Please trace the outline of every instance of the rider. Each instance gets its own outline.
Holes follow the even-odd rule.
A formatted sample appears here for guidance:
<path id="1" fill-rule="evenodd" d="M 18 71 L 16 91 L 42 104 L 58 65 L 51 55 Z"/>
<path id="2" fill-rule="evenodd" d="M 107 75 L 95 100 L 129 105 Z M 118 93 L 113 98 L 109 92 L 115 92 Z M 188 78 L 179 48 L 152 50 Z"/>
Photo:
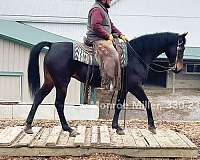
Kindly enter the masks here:
<path id="1" fill-rule="evenodd" d="M 86 34 L 87 35 L 86 40 L 88 42 L 93 43 L 94 46 L 97 51 L 97 60 L 100 66 L 101 73 L 102 79 L 102 84 L 107 84 L 108 80 L 108 79 L 112 81 L 113 89 L 120 89 L 121 83 L 120 85 L 121 79 L 121 68 L 119 60 L 119 56 L 116 50 L 113 45 L 112 40 L 113 42 L 113 35 L 116 35 L 114 36 L 123 39 L 121 40 L 127 41 L 127 40 L 126 36 L 121 33 L 114 25 L 111 20 L 109 16 L 108 9 L 109 8 L 112 1 L 113 0 L 96 0 L 95 4 L 92 7 L 89 12 L 88 17 L 88 24 L 87 28 L 88 30 Z"/>

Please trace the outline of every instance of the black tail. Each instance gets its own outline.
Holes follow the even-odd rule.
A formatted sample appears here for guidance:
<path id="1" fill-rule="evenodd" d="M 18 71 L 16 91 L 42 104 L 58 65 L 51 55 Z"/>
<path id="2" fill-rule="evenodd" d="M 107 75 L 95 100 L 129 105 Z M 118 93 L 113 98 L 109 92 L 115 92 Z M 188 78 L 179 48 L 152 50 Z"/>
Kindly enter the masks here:
<path id="1" fill-rule="evenodd" d="M 34 46 L 31 50 L 29 59 L 28 70 L 28 78 L 29 90 L 31 97 L 35 96 L 36 92 L 39 90 L 40 86 L 40 82 L 39 65 L 39 55 L 43 47 L 48 46 L 50 48 L 52 44 L 51 42 L 47 42 L 43 41 L 45 42 L 41 42 Z"/>

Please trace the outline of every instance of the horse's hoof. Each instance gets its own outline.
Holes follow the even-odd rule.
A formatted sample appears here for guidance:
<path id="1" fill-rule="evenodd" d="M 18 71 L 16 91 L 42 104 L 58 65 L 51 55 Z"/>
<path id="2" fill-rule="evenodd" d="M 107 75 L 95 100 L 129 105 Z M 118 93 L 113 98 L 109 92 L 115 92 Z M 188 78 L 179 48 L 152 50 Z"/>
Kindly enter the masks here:
<path id="1" fill-rule="evenodd" d="M 156 127 L 154 126 L 148 126 L 148 130 L 153 134 L 156 134 Z"/>
<path id="2" fill-rule="evenodd" d="M 29 134 L 33 134 L 32 127 L 29 126 L 25 126 L 24 131 L 25 133 Z"/>
<path id="3" fill-rule="evenodd" d="M 72 137 L 77 137 L 75 136 L 80 135 L 80 133 L 79 133 L 74 130 L 70 131 L 70 132 L 69 136 Z"/>
<path id="4" fill-rule="evenodd" d="M 116 133 L 119 135 L 125 135 L 125 133 L 123 129 L 116 129 Z"/>

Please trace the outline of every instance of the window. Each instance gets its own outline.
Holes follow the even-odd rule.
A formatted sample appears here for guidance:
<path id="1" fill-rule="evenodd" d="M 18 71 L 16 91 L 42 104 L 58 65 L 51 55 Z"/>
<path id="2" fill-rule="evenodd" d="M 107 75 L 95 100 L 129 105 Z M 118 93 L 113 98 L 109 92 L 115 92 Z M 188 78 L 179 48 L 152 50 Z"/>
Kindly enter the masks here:
<path id="1" fill-rule="evenodd" d="M 200 64 L 187 64 L 186 67 L 186 73 L 196 73 L 200 74 Z"/>
<path id="2" fill-rule="evenodd" d="M 20 102 L 22 97 L 22 77 L 23 73 L 19 72 L 0 72 L 0 102 Z"/>

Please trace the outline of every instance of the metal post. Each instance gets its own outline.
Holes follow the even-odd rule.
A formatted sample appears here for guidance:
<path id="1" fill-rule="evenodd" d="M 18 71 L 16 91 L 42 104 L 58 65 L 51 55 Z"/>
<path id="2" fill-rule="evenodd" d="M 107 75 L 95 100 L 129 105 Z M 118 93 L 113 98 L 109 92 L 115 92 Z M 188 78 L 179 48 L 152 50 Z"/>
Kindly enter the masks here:
<path id="1" fill-rule="evenodd" d="M 172 93 L 175 94 L 175 73 L 173 71 L 172 76 Z"/>

